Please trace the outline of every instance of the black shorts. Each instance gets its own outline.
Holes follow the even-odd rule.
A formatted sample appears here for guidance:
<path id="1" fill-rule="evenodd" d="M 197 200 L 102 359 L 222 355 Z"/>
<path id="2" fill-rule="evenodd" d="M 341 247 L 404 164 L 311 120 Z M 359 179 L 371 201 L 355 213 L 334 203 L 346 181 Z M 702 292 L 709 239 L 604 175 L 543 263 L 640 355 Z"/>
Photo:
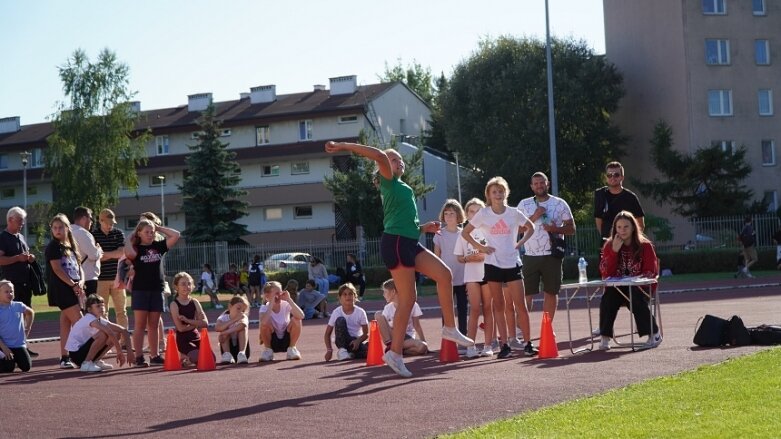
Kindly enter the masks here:
<path id="1" fill-rule="evenodd" d="M 69 357 L 72 362 L 78 366 L 80 366 L 84 362 L 91 347 L 94 341 L 94 338 L 90 338 L 85 344 L 80 347 L 78 351 L 69 351 Z M 102 349 L 98 351 L 95 358 L 99 358 L 104 352 L 108 350 L 108 346 L 106 344 Z"/>
<path id="2" fill-rule="evenodd" d="M 276 331 L 272 331 L 271 338 L 271 349 L 275 352 L 286 352 L 290 344 L 290 334 L 287 330 L 284 335 L 281 339 L 277 337 Z"/>
<path id="3" fill-rule="evenodd" d="M 380 245 L 381 255 L 387 269 L 392 270 L 400 267 L 399 266 L 411 268 L 415 267 L 415 257 L 421 252 L 426 250 L 417 240 L 402 236 L 383 233 Z"/>
<path id="4" fill-rule="evenodd" d="M 237 360 L 237 356 L 239 352 L 238 339 L 235 340 L 231 337 L 229 345 L 230 353 L 235 360 Z M 249 342 L 247 342 L 247 346 L 244 352 L 247 358 L 250 358 L 251 351 Z M 220 346 L 221 354 L 225 352 L 222 349 L 221 343 Z"/>
<path id="5" fill-rule="evenodd" d="M 516 266 L 512 268 L 500 268 L 490 264 L 485 264 L 485 271 L 484 280 L 488 282 L 500 282 L 505 283 L 523 279 L 522 268 L 520 265 L 516 264 Z"/>
<path id="6" fill-rule="evenodd" d="M 163 304 L 162 293 L 159 291 L 147 291 L 133 290 L 131 293 L 131 309 L 135 311 L 136 310 L 151 312 L 163 312 Z"/>

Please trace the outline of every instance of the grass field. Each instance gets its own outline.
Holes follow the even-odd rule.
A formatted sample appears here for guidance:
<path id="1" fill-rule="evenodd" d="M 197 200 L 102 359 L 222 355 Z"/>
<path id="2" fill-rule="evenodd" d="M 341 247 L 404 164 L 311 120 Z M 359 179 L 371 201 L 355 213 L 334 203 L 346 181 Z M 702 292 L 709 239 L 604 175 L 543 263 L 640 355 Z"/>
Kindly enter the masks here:
<path id="1" fill-rule="evenodd" d="M 604 394 L 568 402 L 444 437 L 449 438 L 549 437 L 592 437 L 596 438 L 611 437 L 708 438 L 778 437 L 781 430 L 781 418 L 777 415 L 781 409 L 781 376 L 778 372 L 781 361 L 781 348 L 774 348 L 751 355 L 730 360 L 720 364 L 701 367 L 695 370 L 651 380 L 608 392 Z"/>

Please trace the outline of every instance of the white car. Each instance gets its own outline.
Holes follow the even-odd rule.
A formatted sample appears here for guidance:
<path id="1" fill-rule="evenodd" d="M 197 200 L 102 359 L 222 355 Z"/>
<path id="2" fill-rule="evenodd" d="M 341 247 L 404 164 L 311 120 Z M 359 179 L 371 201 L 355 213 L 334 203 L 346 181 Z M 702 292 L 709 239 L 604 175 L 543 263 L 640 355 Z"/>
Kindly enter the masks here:
<path id="1" fill-rule="evenodd" d="M 291 253 L 284 253 L 274 254 L 268 257 L 264 262 L 265 271 L 307 271 L 311 256 L 307 253 L 289 252 Z"/>

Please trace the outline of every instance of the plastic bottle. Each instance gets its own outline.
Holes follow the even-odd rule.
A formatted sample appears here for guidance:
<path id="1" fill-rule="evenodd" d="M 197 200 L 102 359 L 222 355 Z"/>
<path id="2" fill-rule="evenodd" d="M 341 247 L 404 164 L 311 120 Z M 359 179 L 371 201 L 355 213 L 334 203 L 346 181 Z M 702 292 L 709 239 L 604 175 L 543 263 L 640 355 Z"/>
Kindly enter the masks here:
<path id="1" fill-rule="evenodd" d="M 587 270 L 587 265 L 588 265 L 584 257 L 580 257 L 578 263 L 579 279 L 579 283 L 587 283 L 588 281 Z"/>

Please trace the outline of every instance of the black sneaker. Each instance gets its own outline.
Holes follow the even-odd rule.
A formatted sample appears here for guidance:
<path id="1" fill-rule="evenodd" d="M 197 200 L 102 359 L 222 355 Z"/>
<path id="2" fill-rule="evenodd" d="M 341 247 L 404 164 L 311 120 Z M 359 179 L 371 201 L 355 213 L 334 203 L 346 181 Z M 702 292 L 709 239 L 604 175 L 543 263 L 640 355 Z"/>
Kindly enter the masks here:
<path id="1" fill-rule="evenodd" d="M 136 367 L 147 367 L 150 365 L 149 364 L 142 355 L 141 357 L 136 357 L 136 359 L 134 365 Z"/>
<path id="2" fill-rule="evenodd" d="M 29 355 L 31 358 L 35 358 L 39 357 L 39 353 L 33 351 L 28 348 L 27 350 Z"/>
<path id="3" fill-rule="evenodd" d="M 502 359 L 506 358 L 510 356 L 512 351 L 510 347 L 506 342 L 505 344 L 503 344 L 500 351 L 497 356 L 498 359 Z"/>
<path id="4" fill-rule="evenodd" d="M 524 354 L 527 356 L 536 356 L 538 353 L 538 349 L 534 347 L 530 341 L 528 341 L 524 349 Z"/>
<path id="5" fill-rule="evenodd" d="M 68 357 L 62 357 L 59 366 L 62 369 L 74 369 L 75 367 Z"/>
<path id="6" fill-rule="evenodd" d="M 164 363 L 164 359 L 162 356 L 158 355 L 150 359 L 150 364 L 155 365 L 163 365 Z"/>

